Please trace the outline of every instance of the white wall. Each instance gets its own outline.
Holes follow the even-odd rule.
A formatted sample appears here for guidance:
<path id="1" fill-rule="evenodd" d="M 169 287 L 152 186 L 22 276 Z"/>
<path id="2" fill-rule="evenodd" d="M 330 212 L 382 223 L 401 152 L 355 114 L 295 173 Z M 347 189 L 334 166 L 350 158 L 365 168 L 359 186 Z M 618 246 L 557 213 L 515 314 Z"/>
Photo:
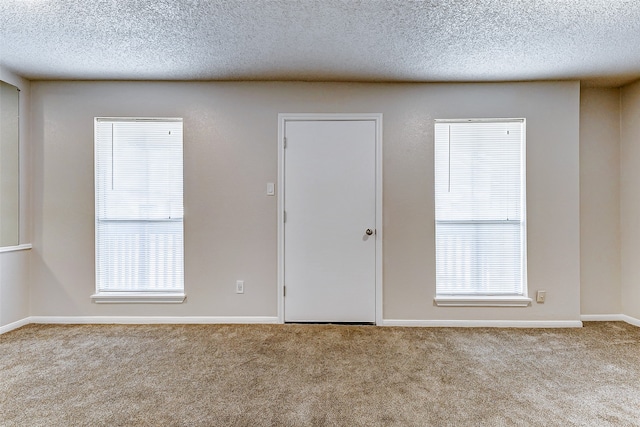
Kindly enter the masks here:
<path id="1" fill-rule="evenodd" d="M 640 82 L 621 88 L 621 123 L 620 172 L 621 189 L 620 193 L 621 229 L 621 270 L 622 292 L 622 313 L 640 320 L 640 177 Z"/>
<path id="2" fill-rule="evenodd" d="M 384 319 L 579 320 L 580 310 L 579 86 L 578 82 L 491 84 L 393 84 L 220 82 L 32 82 L 33 202 L 34 228 L 33 239 L 31 314 L 36 316 L 139 315 L 182 316 L 276 316 L 276 198 L 265 196 L 265 183 L 277 181 L 277 114 L 283 112 L 379 112 L 384 114 L 384 202 Z M 433 118 L 479 118 L 483 117 L 525 117 L 527 121 L 527 174 L 529 290 L 546 289 L 548 302 L 525 308 L 447 308 L 434 306 L 435 274 L 433 194 Z M 176 116 L 185 118 L 185 211 L 186 303 L 178 305 L 102 305 L 90 303 L 94 278 L 93 118 L 97 116 Z M 245 295 L 234 294 L 235 279 L 245 279 Z"/>
<path id="3" fill-rule="evenodd" d="M 580 113 L 580 195 L 581 257 L 581 313 L 585 315 L 608 314 L 622 314 L 622 301 L 620 271 L 620 106 L 620 90 L 616 88 L 611 89 L 597 88 L 583 88 L 581 92 Z"/>
<path id="4" fill-rule="evenodd" d="M 30 251 L 25 251 L 0 253 L 0 327 L 23 319 L 29 316 L 29 273 Z M 0 80 L 20 88 L 20 154 L 20 219 L 19 238 L 21 244 L 30 243 L 31 220 L 30 189 L 30 163 L 31 155 L 29 141 L 29 127 L 28 118 L 30 107 L 30 83 L 0 66 Z"/>

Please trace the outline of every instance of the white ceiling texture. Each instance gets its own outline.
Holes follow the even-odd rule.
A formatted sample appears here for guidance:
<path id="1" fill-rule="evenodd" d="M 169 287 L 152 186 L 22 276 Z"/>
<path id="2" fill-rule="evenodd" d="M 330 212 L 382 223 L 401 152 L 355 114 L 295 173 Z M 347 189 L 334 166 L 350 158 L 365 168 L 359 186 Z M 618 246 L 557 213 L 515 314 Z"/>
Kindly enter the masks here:
<path id="1" fill-rule="evenodd" d="M 617 86 L 640 79 L 640 0 L 225 0 L 0 0 L 0 65 L 29 79 L 228 80 L 388 81 L 407 82 L 455 82 L 579 79 L 590 85 Z"/>

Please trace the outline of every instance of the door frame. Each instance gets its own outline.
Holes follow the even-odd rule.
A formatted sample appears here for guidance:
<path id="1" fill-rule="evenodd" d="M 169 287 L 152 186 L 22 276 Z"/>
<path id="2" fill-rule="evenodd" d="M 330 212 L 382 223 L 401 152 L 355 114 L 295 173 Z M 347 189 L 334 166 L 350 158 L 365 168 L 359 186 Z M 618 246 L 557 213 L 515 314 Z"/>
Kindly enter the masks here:
<path id="1" fill-rule="evenodd" d="M 284 323 L 284 311 L 285 307 L 284 286 L 284 212 L 285 190 L 285 147 L 284 142 L 286 122 L 291 121 L 354 121 L 371 120 L 375 122 L 376 133 L 375 140 L 375 225 L 376 229 L 375 254 L 375 320 L 377 325 L 382 324 L 382 313 L 383 271 L 382 267 L 383 255 L 382 186 L 382 125 L 383 113 L 377 113 L 338 113 L 334 114 L 316 113 L 278 113 L 278 173 L 277 222 L 277 314 L 279 323 Z"/>

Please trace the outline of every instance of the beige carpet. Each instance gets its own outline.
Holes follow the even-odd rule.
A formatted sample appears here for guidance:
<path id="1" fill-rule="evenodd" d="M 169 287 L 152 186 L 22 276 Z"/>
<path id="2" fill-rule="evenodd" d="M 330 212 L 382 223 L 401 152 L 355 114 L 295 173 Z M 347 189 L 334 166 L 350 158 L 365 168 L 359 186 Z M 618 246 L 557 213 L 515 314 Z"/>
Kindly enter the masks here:
<path id="1" fill-rule="evenodd" d="M 491 329 L 391 328 L 367 326 L 317 325 L 139 325 L 65 326 L 30 325 L 0 336 L 0 426 L 463 426 L 640 426 L 640 328 L 618 322 L 586 323 L 583 329 Z"/>

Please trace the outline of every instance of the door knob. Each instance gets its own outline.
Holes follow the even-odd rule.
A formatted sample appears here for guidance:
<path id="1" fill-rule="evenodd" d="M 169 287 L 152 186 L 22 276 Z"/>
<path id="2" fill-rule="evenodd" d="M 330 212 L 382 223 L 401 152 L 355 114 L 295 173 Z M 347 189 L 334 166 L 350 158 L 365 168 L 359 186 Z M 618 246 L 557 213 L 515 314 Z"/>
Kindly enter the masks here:
<path id="1" fill-rule="evenodd" d="M 370 236 L 371 235 L 373 234 L 373 230 L 369 229 L 368 228 L 365 232 L 366 234 Z"/>

